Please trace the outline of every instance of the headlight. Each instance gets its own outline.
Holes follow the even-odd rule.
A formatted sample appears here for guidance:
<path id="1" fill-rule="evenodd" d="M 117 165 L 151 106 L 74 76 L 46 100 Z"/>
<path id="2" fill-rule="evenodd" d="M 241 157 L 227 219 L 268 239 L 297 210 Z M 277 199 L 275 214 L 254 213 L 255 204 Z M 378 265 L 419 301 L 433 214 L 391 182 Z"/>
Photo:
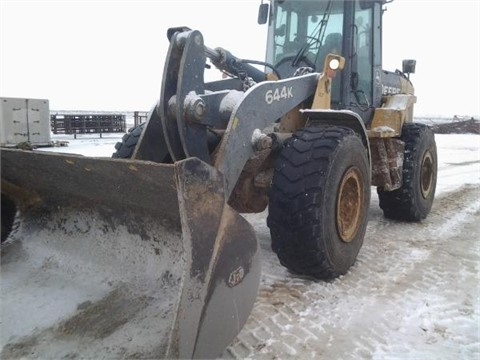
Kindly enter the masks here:
<path id="1" fill-rule="evenodd" d="M 335 59 L 331 59 L 329 63 L 329 67 L 330 69 L 335 71 L 335 70 L 339 69 L 340 65 L 340 61 L 338 59 L 334 58 Z"/>

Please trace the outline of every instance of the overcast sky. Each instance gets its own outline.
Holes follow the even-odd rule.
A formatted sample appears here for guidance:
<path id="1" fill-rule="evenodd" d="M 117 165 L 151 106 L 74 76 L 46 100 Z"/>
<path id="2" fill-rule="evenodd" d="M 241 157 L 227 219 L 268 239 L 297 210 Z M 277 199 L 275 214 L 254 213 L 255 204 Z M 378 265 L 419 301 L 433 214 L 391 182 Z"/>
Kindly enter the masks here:
<path id="1" fill-rule="evenodd" d="M 49 99 L 51 110 L 94 110 L 117 111 L 149 110 L 159 97 L 163 68 L 168 45 L 166 30 L 174 26 L 187 26 L 201 31 L 208 47 L 225 47 L 238 57 L 263 60 L 266 37 L 266 27 L 257 24 L 257 13 L 260 0 L 174 1 L 169 0 L 117 1 L 70 0 L 44 1 L 0 0 L 0 61 L 0 97 L 25 97 Z M 387 11 L 384 15 L 384 70 L 400 69 L 402 59 L 412 58 L 417 60 L 416 74 L 411 76 L 418 99 L 415 112 L 417 116 L 438 115 L 450 117 L 454 115 L 479 116 L 480 110 L 480 0 L 437 1 L 431 0 L 396 0 L 387 6 Z"/>

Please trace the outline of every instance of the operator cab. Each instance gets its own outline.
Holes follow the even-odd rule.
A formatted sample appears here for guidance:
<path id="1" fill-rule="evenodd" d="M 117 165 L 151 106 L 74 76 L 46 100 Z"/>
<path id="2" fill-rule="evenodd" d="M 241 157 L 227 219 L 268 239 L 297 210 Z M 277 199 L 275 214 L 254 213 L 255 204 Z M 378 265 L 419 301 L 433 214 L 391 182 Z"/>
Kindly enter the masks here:
<path id="1" fill-rule="evenodd" d="M 294 76 L 299 68 L 311 68 L 318 72 L 322 71 L 326 55 L 332 53 L 343 56 L 346 60 L 345 69 L 338 73 L 332 84 L 332 109 L 349 109 L 361 115 L 365 122 L 369 123 L 373 115 L 373 109 L 381 103 L 381 39 L 380 34 L 382 1 L 364 0 L 347 1 L 305 0 L 272 0 L 270 6 L 264 4 L 260 5 L 259 23 L 268 23 L 268 30 L 266 62 L 272 64 L 283 78 Z"/>

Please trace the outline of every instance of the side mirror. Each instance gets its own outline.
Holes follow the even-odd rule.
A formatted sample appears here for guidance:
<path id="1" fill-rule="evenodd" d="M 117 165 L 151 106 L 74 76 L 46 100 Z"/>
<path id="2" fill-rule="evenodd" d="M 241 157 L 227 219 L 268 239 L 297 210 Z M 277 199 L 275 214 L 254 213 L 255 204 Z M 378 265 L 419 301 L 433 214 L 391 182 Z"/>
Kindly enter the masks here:
<path id="1" fill-rule="evenodd" d="M 269 5 L 265 3 L 266 4 L 262 3 L 259 7 L 258 18 L 258 24 L 262 25 L 267 23 L 269 14 Z"/>
<path id="2" fill-rule="evenodd" d="M 416 60 L 409 59 L 407 60 L 403 60 L 402 63 L 402 71 L 404 74 L 408 74 L 415 73 Z"/>

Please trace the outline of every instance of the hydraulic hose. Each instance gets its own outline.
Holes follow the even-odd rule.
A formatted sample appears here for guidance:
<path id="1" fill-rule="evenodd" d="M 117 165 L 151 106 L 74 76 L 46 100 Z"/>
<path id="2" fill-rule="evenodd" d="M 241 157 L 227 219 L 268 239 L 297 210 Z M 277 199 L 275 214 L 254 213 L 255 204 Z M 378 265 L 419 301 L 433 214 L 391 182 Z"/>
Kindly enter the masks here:
<path id="1" fill-rule="evenodd" d="M 222 48 L 211 49 L 205 45 L 205 54 L 212 62 L 216 67 L 222 70 L 239 77 L 244 72 L 248 77 L 252 78 L 256 82 L 260 82 L 265 81 L 266 77 L 266 73 L 249 64 L 244 60 L 239 59 L 233 55 L 228 51 Z"/>

